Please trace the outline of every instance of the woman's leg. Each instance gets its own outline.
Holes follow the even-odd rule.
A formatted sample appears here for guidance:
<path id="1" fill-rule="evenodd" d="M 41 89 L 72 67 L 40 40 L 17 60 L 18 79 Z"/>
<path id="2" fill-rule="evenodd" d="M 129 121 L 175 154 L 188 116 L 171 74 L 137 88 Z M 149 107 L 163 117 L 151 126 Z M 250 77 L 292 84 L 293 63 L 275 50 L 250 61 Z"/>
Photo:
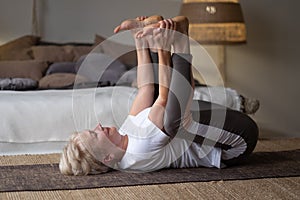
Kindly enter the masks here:
<path id="1" fill-rule="evenodd" d="M 258 128 L 255 122 L 247 115 L 238 111 L 233 110 L 217 104 L 199 100 L 201 101 L 193 101 L 192 111 L 193 119 L 195 120 L 190 127 L 186 130 L 181 129 L 185 138 L 191 138 L 195 143 L 210 145 L 222 149 L 222 162 L 227 166 L 235 165 L 242 162 L 251 154 L 255 147 L 258 139 Z"/>
<path id="2" fill-rule="evenodd" d="M 174 44 L 174 53 L 172 57 L 173 69 L 165 117 L 166 121 L 164 125 L 165 133 L 172 137 L 181 137 L 203 145 L 208 145 L 212 147 L 216 147 L 222 149 L 222 154 L 221 158 L 223 163 L 228 166 L 239 163 L 244 160 L 255 148 L 258 136 L 258 129 L 256 123 L 248 116 L 240 112 L 228 109 L 222 106 L 202 101 L 198 101 L 198 110 L 193 112 L 193 121 L 189 114 L 190 112 L 194 86 L 191 65 L 191 56 L 189 50 L 189 45 L 188 40 L 185 40 L 186 37 L 179 37 Z M 177 28 L 182 31 L 188 29 L 184 29 L 186 23 L 178 23 L 181 29 Z M 185 21 L 181 16 L 173 20 L 180 22 Z M 188 34 L 183 32 L 183 34 Z"/>
<path id="3" fill-rule="evenodd" d="M 255 122 L 248 116 L 240 112 L 229 109 L 223 106 L 203 101 L 194 101 L 192 106 L 190 109 L 188 95 L 184 96 L 185 91 L 181 88 L 181 93 L 175 90 L 176 88 L 180 90 L 180 86 L 184 85 L 186 81 L 175 81 L 176 77 L 173 72 L 172 78 L 170 86 L 170 91 L 166 108 L 166 122 L 164 125 L 166 135 L 167 134 L 171 137 L 179 137 L 202 145 L 206 145 L 222 149 L 222 163 L 227 166 L 231 166 L 243 162 L 253 151 L 256 145 L 258 137 L 258 128 Z M 182 76 L 188 78 L 188 73 L 180 71 L 184 66 L 188 66 L 187 62 L 182 57 L 178 58 L 173 56 L 173 69 L 178 71 Z M 185 112 L 185 117 L 181 117 L 185 107 L 192 110 L 192 118 Z M 192 82 L 190 86 L 192 89 Z"/>
<path id="4" fill-rule="evenodd" d="M 189 26 L 187 18 L 180 16 L 172 19 L 176 24 L 176 32 L 174 41 L 173 45 L 174 53 L 172 56 L 173 71 L 171 80 L 170 87 L 166 109 L 164 128 L 165 133 L 171 137 L 171 138 L 175 137 L 177 133 L 180 126 L 187 126 L 189 123 L 191 118 L 190 115 L 190 107 L 194 92 L 194 79 L 193 79 L 191 63 L 192 57 L 190 54 L 190 50 L 188 32 L 188 26 Z"/>

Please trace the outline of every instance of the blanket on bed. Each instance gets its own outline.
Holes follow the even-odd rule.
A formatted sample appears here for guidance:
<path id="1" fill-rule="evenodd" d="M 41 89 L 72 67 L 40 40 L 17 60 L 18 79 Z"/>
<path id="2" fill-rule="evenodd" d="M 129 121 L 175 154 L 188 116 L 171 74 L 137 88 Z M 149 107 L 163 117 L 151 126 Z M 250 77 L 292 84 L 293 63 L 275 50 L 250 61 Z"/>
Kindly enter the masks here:
<path id="1" fill-rule="evenodd" d="M 1 121 L 0 144 L 1 154 L 36 153 L 49 153 L 58 152 L 63 146 L 71 134 L 75 131 L 79 131 L 90 128 L 95 127 L 99 120 L 106 126 L 110 125 L 119 126 L 126 116 L 136 89 L 128 87 L 106 87 L 104 88 L 95 88 L 75 90 L 56 90 L 34 91 L 21 92 L 9 91 L 1 91 L 0 107 L 1 113 Z"/>
<path id="2" fill-rule="evenodd" d="M 51 153 L 60 152 L 70 135 L 75 131 L 80 131 L 87 129 L 94 128 L 99 121 L 105 126 L 111 126 L 120 127 L 127 115 L 129 111 L 134 98 L 137 92 L 137 88 L 121 86 L 104 87 L 69 90 L 57 90 L 19 91 L 1 91 L 0 106 L 1 113 L 0 134 L 0 154 L 22 154 Z M 240 105 L 238 94 L 234 90 L 215 87 L 210 88 L 202 87 L 196 87 L 194 95 L 194 99 L 198 99 L 215 102 L 232 108 L 238 110 Z"/>

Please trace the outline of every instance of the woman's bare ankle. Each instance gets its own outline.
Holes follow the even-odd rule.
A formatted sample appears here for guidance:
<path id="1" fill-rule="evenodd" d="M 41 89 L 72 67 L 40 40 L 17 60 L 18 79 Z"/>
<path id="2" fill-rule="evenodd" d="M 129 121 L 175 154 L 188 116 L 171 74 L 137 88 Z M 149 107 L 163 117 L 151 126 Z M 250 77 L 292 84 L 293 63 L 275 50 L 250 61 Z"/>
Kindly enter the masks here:
<path id="1" fill-rule="evenodd" d="M 176 31 L 177 31 L 173 45 L 174 51 L 174 53 L 181 53 L 190 54 L 189 33 L 188 35 L 189 26 L 189 22 L 188 19 L 184 16 L 177 16 L 171 19 L 176 23 Z"/>
<path id="2" fill-rule="evenodd" d="M 189 22 L 188 18 L 184 16 L 175 16 L 177 17 L 173 17 L 172 19 L 176 24 L 176 31 L 177 31 L 188 36 Z"/>

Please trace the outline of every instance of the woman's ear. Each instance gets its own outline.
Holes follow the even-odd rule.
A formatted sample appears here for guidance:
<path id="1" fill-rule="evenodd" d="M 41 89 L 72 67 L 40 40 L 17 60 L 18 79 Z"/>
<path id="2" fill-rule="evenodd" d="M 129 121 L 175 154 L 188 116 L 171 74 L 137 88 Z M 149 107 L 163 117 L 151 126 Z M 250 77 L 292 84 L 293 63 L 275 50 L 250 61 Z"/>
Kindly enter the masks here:
<path id="1" fill-rule="evenodd" d="M 104 161 L 103 159 L 104 164 L 107 164 L 113 160 L 113 156 L 110 154 L 109 154 L 105 156 Z"/>

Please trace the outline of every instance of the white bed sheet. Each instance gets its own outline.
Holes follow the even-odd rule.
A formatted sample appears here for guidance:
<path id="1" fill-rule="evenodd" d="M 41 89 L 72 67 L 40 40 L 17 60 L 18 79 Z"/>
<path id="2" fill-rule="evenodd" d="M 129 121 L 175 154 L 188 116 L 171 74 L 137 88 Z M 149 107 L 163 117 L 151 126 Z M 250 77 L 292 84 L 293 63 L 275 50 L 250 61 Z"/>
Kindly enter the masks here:
<path id="1" fill-rule="evenodd" d="M 137 91 L 134 87 L 110 87 L 72 90 L 56 90 L 34 91 L 19 92 L 13 91 L 0 91 L 0 109 L 1 113 L 0 124 L 0 155 L 29 154 L 56 153 L 60 152 L 70 136 L 75 131 L 80 131 L 86 129 L 94 128 L 99 121 L 105 126 L 114 126 L 119 127 L 125 119 L 135 96 Z M 239 100 L 236 91 L 229 89 L 216 88 L 212 89 L 202 88 L 196 88 L 194 98 L 210 101 L 230 107 L 239 110 Z"/>
<path id="2" fill-rule="evenodd" d="M 0 154 L 18 154 L 52 153 L 59 152 L 69 137 L 73 132 L 95 127 L 99 120 L 105 125 L 119 125 L 125 118 L 133 97 L 136 91 L 134 88 L 124 87 L 107 87 L 103 88 L 91 89 L 69 90 L 56 90 L 34 91 L 23 92 L 5 91 L 0 91 L 0 108 L 1 112 L 0 129 Z"/>

